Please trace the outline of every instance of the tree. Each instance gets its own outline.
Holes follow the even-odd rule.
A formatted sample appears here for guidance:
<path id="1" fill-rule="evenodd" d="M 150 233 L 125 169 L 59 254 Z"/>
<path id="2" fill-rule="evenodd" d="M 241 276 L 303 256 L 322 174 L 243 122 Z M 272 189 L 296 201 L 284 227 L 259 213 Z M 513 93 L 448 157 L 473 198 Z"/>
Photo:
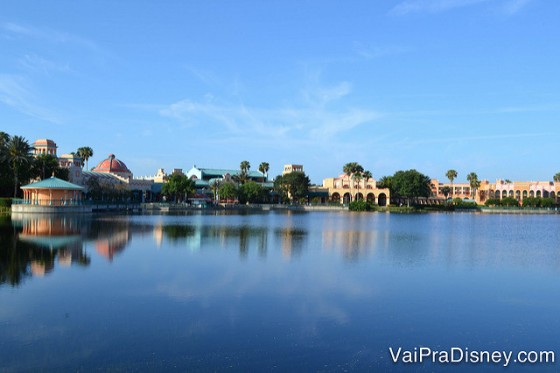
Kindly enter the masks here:
<path id="1" fill-rule="evenodd" d="M 560 172 L 559 172 L 555 174 L 553 178 L 554 182 L 560 182 Z"/>
<path id="2" fill-rule="evenodd" d="M 472 193 L 473 200 L 474 199 L 475 199 L 477 190 L 480 186 L 481 183 L 480 182 L 476 173 L 472 172 L 467 175 L 467 179 L 469 182 Z"/>
<path id="3" fill-rule="evenodd" d="M 54 156 L 50 154 L 38 154 L 32 163 L 32 168 L 31 173 L 33 177 L 37 177 L 42 180 L 49 177 L 54 174 L 56 175 L 56 173 L 59 168 L 58 160 Z"/>
<path id="4" fill-rule="evenodd" d="M 14 179 L 14 198 L 17 197 L 17 193 L 20 180 L 20 176 L 29 172 L 33 158 L 31 154 L 32 148 L 25 138 L 18 136 L 11 137 L 6 145 L 6 151 L 5 156 L 10 166 Z"/>
<path id="5" fill-rule="evenodd" d="M 163 194 L 169 197 L 174 197 L 175 203 L 183 198 L 187 202 L 189 195 L 193 195 L 195 191 L 195 182 L 187 177 L 186 175 L 180 174 L 172 174 L 162 188 L 162 194 Z"/>
<path id="6" fill-rule="evenodd" d="M 239 187 L 239 196 L 240 202 L 244 202 L 255 203 L 261 202 L 264 198 L 264 190 L 261 185 L 253 181 L 249 181 Z"/>
<path id="7" fill-rule="evenodd" d="M 78 148 L 76 153 L 82 160 L 82 168 L 84 164 L 84 160 L 86 163 L 86 171 L 88 168 L 88 160 L 94 155 L 92 147 L 82 147 Z"/>
<path id="8" fill-rule="evenodd" d="M 392 185 L 392 176 L 382 176 L 377 183 L 377 187 L 380 188 L 384 188 L 391 189 Z"/>
<path id="9" fill-rule="evenodd" d="M 219 190 L 218 192 L 221 200 L 234 200 L 237 198 L 238 194 L 238 189 L 234 182 L 224 182 L 219 186 Z"/>
<path id="10" fill-rule="evenodd" d="M 284 175 L 280 175 L 276 177 L 274 184 L 275 184 L 275 189 L 284 199 L 289 198 L 296 200 L 298 200 L 307 196 L 310 183 L 309 177 L 303 172 L 295 171 Z"/>
<path id="11" fill-rule="evenodd" d="M 451 190 L 452 189 L 448 186 L 446 186 L 442 187 L 442 190 L 441 190 L 447 200 L 449 193 L 450 195 Z"/>
<path id="12" fill-rule="evenodd" d="M 212 185 L 211 183 L 211 188 L 213 192 L 214 200 L 216 202 L 218 202 L 218 194 L 221 183 L 222 182 L 218 179 L 214 179 Z"/>
<path id="13" fill-rule="evenodd" d="M 0 196 L 7 196 L 11 195 L 11 191 L 13 186 L 13 181 L 12 174 L 9 163 L 7 155 L 7 145 L 10 139 L 10 137 L 7 133 L 0 131 Z"/>
<path id="14" fill-rule="evenodd" d="M 265 175 L 265 180 L 269 179 L 268 178 L 269 163 L 265 162 L 262 162 L 259 166 L 259 171 Z"/>
<path id="15" fill-rule="evenodd" d="M 405 171 L 399 171 L 394 174 L 391 180 L 391 194 L 397 197 L 403 197 L 407 199 L 408 206 L 410 206 L 410 200 L 420 197 L 429 197 L 431 193 L 431 178 L 413 169 Z"/>
<path id="16" fill-rule="evenodd" d="M 446 176 L 449 180 L 451 184 L 451 196 L 453 196 L 454 192 L 453 182 L 454 180 L 458 175 L 457 171 L 453 169 L 451 169 L 447 171 Z M 446 197 L 447 199 L 447 196 Z"/>
<path id="17" fill-rule="evenodd" d="M 350 201 L 352 201 L 352 196 L 353 192 L 352 191 L 353 183 L 357 178 L 358 180 L 358 191 L 359 189 L 359 180 L 361 180 L 361 176 L 363 171 L 365 170 L 363 168 L 359 163 L 355 162 L 349 162 L 343 166 L 343 172 L 347 175 L 349 179 L 351 179 L 350 183 L 351 195 Z"/>
<path id="18" fill-rule="evenodd" d="M 249 172 L 250 168 L 250 163 L 247 161 L 245 160 L 240 163 L 240 169 L 239 180 L 241 184 L 245 183 L 248 179 Z"/>

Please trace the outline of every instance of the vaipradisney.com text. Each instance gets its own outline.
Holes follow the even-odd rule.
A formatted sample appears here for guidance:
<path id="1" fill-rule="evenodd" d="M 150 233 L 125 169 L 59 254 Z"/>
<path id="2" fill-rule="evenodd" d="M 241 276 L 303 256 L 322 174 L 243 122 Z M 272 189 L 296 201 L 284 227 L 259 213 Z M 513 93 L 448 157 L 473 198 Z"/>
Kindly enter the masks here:
<path id="1" fill-rule="evenodd" d="M 400 347 L 396 348 L 390 347 L 389 350 L 390 357 L 393 363 L 412 364 L 434 363 L 437 364 L 489 364 L 502 365 L 507 368 L 510 364 L 555 364 L 555 351 L 503 351 L 473 350 L 463 347 L 452 347 L 446 350 L 434 350 L 429 347 L 416 347 L 411 350 L 407 350 Z"/>

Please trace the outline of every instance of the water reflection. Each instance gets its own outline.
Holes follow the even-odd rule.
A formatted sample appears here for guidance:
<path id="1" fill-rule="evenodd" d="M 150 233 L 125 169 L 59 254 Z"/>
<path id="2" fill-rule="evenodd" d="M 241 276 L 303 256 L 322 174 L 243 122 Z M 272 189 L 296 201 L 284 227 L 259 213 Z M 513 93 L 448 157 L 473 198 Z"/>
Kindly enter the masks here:
<path id="1" fill-rule="evenodd" d="M 183 245 L 194 251 L 199 251 L 206 247 L 218 247 L 225 248 L 237 245 L 240 258 L 246 258 L 251 248 L 256 248 L 260 257 L 266 257 L 269 247 L 269 236 L 272 228 L 247 225 L 234 226 L 220 225 L 171 224 L 160 224 L 153 226 L 153 237 L 158 247 L 162 246 L 166 240 L 173 245 Z M 278 228 L 273 231 L 276 240 L 281 242 L 282 254 L 287 257 L 301 253 L 308 231 L 296 228 Z"/>

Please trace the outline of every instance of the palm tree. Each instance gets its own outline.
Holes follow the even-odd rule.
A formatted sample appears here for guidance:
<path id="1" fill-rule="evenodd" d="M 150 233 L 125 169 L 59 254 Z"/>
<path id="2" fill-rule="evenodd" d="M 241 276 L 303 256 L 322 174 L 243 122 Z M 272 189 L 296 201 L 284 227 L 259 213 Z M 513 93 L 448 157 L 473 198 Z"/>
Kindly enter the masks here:
<path id="1" fill-rule="evenodd" d="M 560 172 L 559 172 L 555 174 L 553 178 L 554 182 L 560 182 Z"/>
<path id="2" fill-rule="evenodd" d="M 476 197 L 476 191 L 480 186 L 481 183 L 480 182 L 476 173 L 472 172 L 467 175 L 467 179 L 469 182 L 471 189 L 472 193 L 471 195 L 473 198 L 474 200 Z"/>
<path id="3" fill-rule="evenodd" d="M 451 195 L 453 198 L 454 191 L 453 182 L 454 180 L 458 175 L 457 171 L 453 169 L 451 169 L 447 171 L 446 176 L 449 180 L 451 184 Z"/>
<path id="4" fill-rule="evenodd" d="M 17 191 L 19 183 L 19 176 L 21 173 L 23 165 L 27 164 L 29 165 L 32 161 L 32 156 L 31 154 L 32 148 L 25 138 L 18 136 L 13 136 L 6 145 L 6 152 L 5 156 L 9 163 L 13 173 L 14 177 L 14 198 L 17 197 Z"/>
<path id="5" fill-rule="evenodd" d="M 85 146 L 87 147 L 82 147 L 78 148 L 77 153 L 78 156 L 82 158 L 82 166 L 83 168 L 83 163 L 85 160 L 86 164 L 86 171 L 88 168 L 88 162 L 89 158 L 93 156 L 93 149 L 90 147 Z"/>
<path id="6" fill-rule="evenodd" d="M 246 182 L 248 178 L 248 174 L 250 169 L 250 163 L 247 161 L 245 160 L 240 163 L 240 169 L 241 171 L 239 177 L 239 178 L 242 184 Z"/>
<path id="7" fill-rule="evenodd" d="M 352 181 L 358 180 L 358 184 L 361 178 L 364 171 L 363 167 L 359 164 L 356 162 L 349 162 L 343 166 L 343 172 L 347 175 L 349 179 L 353 179 L 350 183 L 351 194 L 350 199 L 350 203 L 352 200 L 352 189 L 353 183 Z M 358 185 L 358 191 L 359 189 L 359 183 Z"/>
<path id="8" fill-rule="evenodd" d="M 265 179 L 266 181 L 268 177 L 269 163 L 265 162 L 262 162 L 259 166 L 259 171 L 265 175 Z"/>

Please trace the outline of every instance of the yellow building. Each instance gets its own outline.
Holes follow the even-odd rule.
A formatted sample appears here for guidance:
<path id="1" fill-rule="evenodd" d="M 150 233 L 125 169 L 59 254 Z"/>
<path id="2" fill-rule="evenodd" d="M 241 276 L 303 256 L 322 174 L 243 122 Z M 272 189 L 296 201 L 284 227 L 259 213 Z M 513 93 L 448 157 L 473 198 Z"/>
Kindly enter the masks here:
<path id="1" fill-rule="evenodd" d="M 489 199 L 516 198 L 521 204 L 525 198 L 552 198 L 558 201 L 558 195 L 560 191 L 560 183 L 547 181 L 509 181 L 498 179 L 495 183 L 491 183 L 487 180 L 483 180 L 475 195 L 474 196 L 468 183 L 441 183 L 436 179 L 432 179 L 431 184 L 433 195 L 439 198 L 444 198 L 443 189 L 446 186 L 454 190 L 447 196 L 449 198 L 474 199 L 476 203 L 483 204 Z"/>
<path id="2" fill-rule="evenodd" d="M 361 179 L 359 182 L 346 174 L 342 174 L 338 177 L 334 178 L 328 178 L 323 180 L 323 188 L 327 188 L 329 192 L 329 199 L 333 202 L 339 202 L 342 204 L 347 204 L 356 200 L 366 200 L 380 206 L 386 206 L 390 200 L 390 192 L 388 188 L 378 188 L 376 184 L 376 180 L 372 178 L 367 180 Z"/>

